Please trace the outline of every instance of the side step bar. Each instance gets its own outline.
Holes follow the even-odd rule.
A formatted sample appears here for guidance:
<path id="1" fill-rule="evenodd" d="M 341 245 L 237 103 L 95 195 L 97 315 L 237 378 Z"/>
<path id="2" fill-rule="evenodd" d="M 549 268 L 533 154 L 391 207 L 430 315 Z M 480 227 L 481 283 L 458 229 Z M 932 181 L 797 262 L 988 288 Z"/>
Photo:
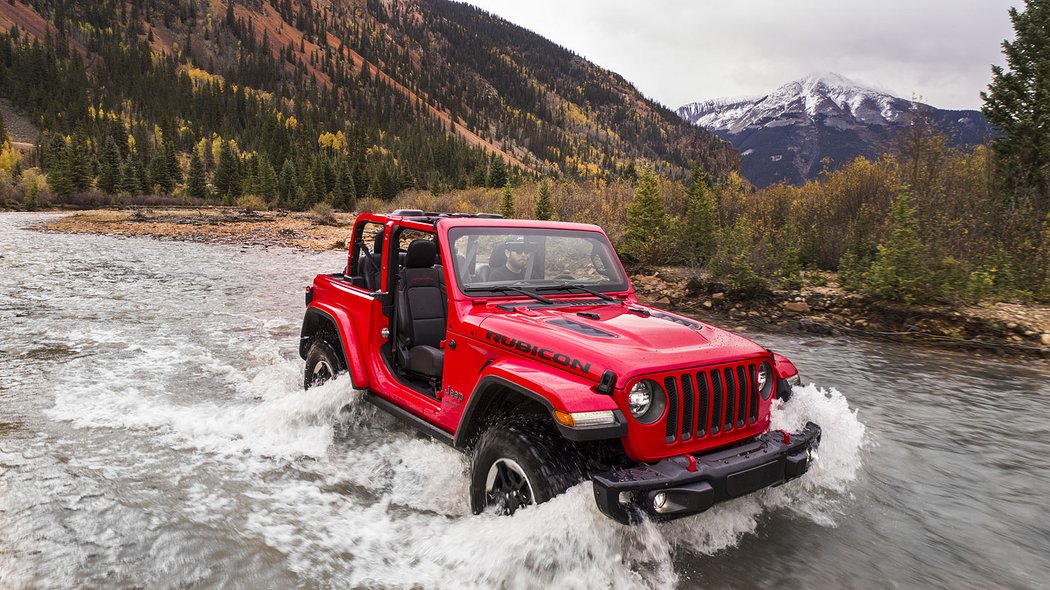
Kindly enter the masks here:
<path id="1" fill-rule="evenodd" d="M 371 391 L 365 391 L 363 394 L 363 399 L 404 422 L 415 428 L 421 432 L 437 440 L 452 447 L 454 439 L 453 435 L 431 424 L 402 408 L 380 397 Z"/>

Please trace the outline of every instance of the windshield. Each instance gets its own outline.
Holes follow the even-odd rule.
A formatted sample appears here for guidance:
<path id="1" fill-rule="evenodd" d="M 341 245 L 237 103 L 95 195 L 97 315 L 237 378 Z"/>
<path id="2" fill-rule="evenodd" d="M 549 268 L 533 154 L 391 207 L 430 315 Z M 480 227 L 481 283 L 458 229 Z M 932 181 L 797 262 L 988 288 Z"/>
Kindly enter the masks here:
<path id="1" fill-rule="evenodd" d="M 606 237 L 598 232 L 579 230 L 461 227 L 449 230 L 449 239 L 455 259 L 455 274 L 461 290 L 467 292 L 514 293 L 521 289 L 532 291 L 624 291 L 628 287 L 621 265 Z"/>

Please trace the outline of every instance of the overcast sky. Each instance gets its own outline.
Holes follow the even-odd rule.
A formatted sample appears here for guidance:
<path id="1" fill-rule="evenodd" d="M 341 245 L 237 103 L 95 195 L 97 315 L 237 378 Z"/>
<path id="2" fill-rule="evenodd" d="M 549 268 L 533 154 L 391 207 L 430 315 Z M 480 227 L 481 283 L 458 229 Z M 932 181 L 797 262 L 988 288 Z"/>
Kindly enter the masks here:
<path id="1" fill-rule="evenodd" d="M 1007 12 L 1009 6 L 1023 6 L 1023 0 L 883 0 L 879 2 L 844 0 L 472 0 L 468 2 L 533 31 L 625 77 L 648 96 L 672 108 L 695 101 L 726 96 L 765 95 L 786 82 L 814 73 L 833 72 L 904 98 L 920 97 L 923 101 L 940 108 L 980 108 L 979 94 L 991 80 L 990 64 L 1002 65 L 1001 42 L 1014 36 Z"/>

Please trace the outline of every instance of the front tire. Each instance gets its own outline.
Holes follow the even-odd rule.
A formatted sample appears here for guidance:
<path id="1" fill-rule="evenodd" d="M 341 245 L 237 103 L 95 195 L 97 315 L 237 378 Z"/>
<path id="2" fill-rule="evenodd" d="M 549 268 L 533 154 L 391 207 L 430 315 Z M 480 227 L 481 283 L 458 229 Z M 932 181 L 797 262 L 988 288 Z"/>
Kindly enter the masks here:
<path id="1" fill-rule="evenodd" d="M 510 515 L 527 506 L 546 502 L 582 480 L 582 476 L 575 450 L 547 426 L 535 423 L 504 423 L 493 427 L 483 433 L 478 442 L 471 467 L 470 498 L 474 515 L 493 508 L 499 515 Z"/>
<path id="2" fill-rule="evenodd" d="M 335 379 L 338 374 L 343 371 L 342 364 L 338 355 L 331 345 L 325 340 L 315 339 L 311 344 L 307 354 L 304 375 L 304 390 L 312 387 L 321 385 L 330 380 Z"/>

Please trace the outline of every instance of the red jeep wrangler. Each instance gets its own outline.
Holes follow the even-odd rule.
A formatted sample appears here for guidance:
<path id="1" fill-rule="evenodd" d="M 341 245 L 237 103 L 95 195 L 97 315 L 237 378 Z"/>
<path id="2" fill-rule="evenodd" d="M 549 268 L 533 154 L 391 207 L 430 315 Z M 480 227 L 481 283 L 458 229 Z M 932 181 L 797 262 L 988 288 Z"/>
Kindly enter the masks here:
<path id="1" fill-rule="evenodd" d="M 306 361 L 304 386 L 314 386 L 345 372 L 368 401 L 437 439 L 472 454 L 470 501 L 475 514 L 492 507 L 504 515 L 531 504 L 545 502 L 583 479 L 591 479 L 600 511 L 622 523 L 636 522 L 643 513 L 654 519 L 665 520 L 702 512 L 716 503 L 797 478 L 807 471 L 820 439 L 820 428 L 811 422 L 799 433 L 768 431 L 773 397 L 787 397 L 799 374 L 790 361 L 740 336 L 689 318 L 640 304 L 605 232 L 593 225 L 504 219 L 491 214 L 463 215 L 400 210 L 388 215 L 362 213 L 355 223 L 345 272 L 318 275 L 308 289 L 299 353 Z"/>

